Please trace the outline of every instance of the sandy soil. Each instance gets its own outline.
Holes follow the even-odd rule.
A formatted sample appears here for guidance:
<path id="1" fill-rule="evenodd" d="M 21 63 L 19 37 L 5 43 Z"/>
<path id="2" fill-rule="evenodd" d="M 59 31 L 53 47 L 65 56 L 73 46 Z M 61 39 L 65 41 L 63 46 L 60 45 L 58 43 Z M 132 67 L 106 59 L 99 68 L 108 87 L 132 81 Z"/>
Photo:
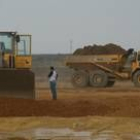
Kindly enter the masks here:
<path id="1" fill-rule="evenodd" d="M 134 140 L 138 139 L 140 130 L 140 89 L 134 87 L 129 83 L 118 83 L 112 88 L 106 88 L 100 89 L 86 88 L 82 89 L 78 88 L 58 88 L 58 100 L 55 101 L 51 99 L 51 94 L 49 88 L 43 87 L 37 87 L 36 92 L 36 100 L 26 99 L 14 99 L 0 98 L 0 137 L 3 132 L 8 136 L 10 131 L 12 134 L 16 134 L 20 130 L 28 130 L 38 128 L 69 128 L 75 131 L 88 131 L 92 132 L 92 136 L 94 140 L 98 139 L 99 140 L 112 137 L 111 139 L 118 140 L 125 140 L 127 139 Z M 16 140 L 20 140 L 18 137 Z M 116 137 L 117 139 L 113 138 Z"/>
<path id="2" fill-rule="evenodd" d="M 123 88 L 123 87 L 119 89 L 116 87 L 112 88 L 100 89 L 87 88 L 81 89 L 77 89 L 71 88 L 67 89 L 61 88 L 63 89 L 58 89 L 58 100 L 55 101 L 51 99 L 51 94 L 49 89 L 37 89 L 36 96 L 36 100 L 26 99 L 0 98 L 0 116 L 2 117 L 13 116 L 38 116 L 67 117 L 71 117 L 92 116 L 108 116 L 129 117 L 140 117 L 140 89 L 134 88 L 133 87 L 127 88 Z"/>

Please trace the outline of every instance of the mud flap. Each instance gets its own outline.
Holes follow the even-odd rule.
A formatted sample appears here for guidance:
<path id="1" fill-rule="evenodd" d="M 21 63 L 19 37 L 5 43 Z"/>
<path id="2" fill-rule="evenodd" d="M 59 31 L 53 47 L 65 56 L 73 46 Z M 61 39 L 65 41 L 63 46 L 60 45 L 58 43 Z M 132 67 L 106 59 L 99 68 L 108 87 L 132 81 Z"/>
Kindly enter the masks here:
<path id="1" fill-rule="evenodd" d="M 30 70 L 25 70 L 9 69 L 0 69 L 0 97 L 17 98 L 31 99 L 35 99 L 35 78 L 34 73 Z"/>

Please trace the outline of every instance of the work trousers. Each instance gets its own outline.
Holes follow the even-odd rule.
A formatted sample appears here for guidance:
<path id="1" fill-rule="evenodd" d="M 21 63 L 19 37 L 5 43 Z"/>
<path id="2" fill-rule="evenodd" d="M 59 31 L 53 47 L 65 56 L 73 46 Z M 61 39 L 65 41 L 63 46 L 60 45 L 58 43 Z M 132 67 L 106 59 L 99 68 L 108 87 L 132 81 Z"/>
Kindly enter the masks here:
<path id="1" fill-rule="evenodd" d="M 57 95 L 56 86 L 56 81 L 50 81 L 50 87 L 52 95 L 52 97 L 55 101 L 57 99 Z"/>

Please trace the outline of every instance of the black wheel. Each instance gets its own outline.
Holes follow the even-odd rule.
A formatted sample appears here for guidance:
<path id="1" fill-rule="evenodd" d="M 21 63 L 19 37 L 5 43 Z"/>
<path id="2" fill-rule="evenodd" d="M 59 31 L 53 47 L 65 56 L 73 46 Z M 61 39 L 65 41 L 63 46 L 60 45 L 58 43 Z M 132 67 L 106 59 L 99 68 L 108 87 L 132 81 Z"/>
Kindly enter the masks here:
<path id="1" fill-rule="evenodd" d="M 77 72 L 73 72 L 75 73 L 73 74 L 71 79 L 73 86 L 78 87 L 84 87 L 88 86 L 89 80 L 89 78 L 88 73 L 87 73 L 83 71 L 75 71 Z"/>
<path id="2" fill-rule="evenodd" d="M 136 87 L 140 87 L 140 70 L 136 72 L 135 72 L 133 76 L 133 82 Z"/>
<path id="3" fill-rule="evenodd" d="M 90 76 L 90 85 L 94 87 L 106 87 L 108 83 L 108 77 L 107 73 L 103 72 L 105 71 L 97 70 L 99 71 L 93 71 Z"/>

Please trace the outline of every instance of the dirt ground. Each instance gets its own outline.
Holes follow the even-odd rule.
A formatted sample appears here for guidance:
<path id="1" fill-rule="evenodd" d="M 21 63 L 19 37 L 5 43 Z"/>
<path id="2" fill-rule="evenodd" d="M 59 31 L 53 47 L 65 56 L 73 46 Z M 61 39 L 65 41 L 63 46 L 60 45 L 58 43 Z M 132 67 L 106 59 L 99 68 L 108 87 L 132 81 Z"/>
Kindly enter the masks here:
<path id="1" fill-rule="evenodd" d="M 89 88 L 80 89 L 70 88 L 63 89 L 59 88 L 58 91 L 58 100 L 55 101 L 51 99 L 51 94 L 49 89 L 45 88 L 38 88 L 36 91 L 36 100 L 26 99 L 22 99 L 0 98 L 0 117 L 23 116 L 36 116 L 67 117 L 71 117 L 92 116 L 102 116 L 135 117 L 140 117 L 140 89 L 139 89 L 132 87 L 122 87 L 118 88 L 116 85 L 114 88 L 97 89 Z"/>
<path id="2" fill-rule="evenodd" d="M 118 82 L 113 88 L 94 89 L 90 87 L 86 88 L 58 88 L 58 100 L 52 100 L 51 97 L 50 89 L 42 86 L 40 87 L 38 86 L 36 90 L 36 100 L 26 99 L 22 99 L 0 98 L 0 136 L 6 135 L 11 137 L 16 136 L 24 136 L 22 135 L 16 135 L 18 131 L 26 130 L 27 132 L 33 129 L 44 128 L 52 128 L 56 129 L 69 128 L 77 132 L 84 131 L 91 132 L 94 140 L 98 139 L 99 140 L 107 139 L 114 140 L 137 140 L 140 135 L 140 89 L 135 87 L 130 83 L 122 83 Z M 20 138 L 16 138 L 15 140 L 20 140 Z"/>

